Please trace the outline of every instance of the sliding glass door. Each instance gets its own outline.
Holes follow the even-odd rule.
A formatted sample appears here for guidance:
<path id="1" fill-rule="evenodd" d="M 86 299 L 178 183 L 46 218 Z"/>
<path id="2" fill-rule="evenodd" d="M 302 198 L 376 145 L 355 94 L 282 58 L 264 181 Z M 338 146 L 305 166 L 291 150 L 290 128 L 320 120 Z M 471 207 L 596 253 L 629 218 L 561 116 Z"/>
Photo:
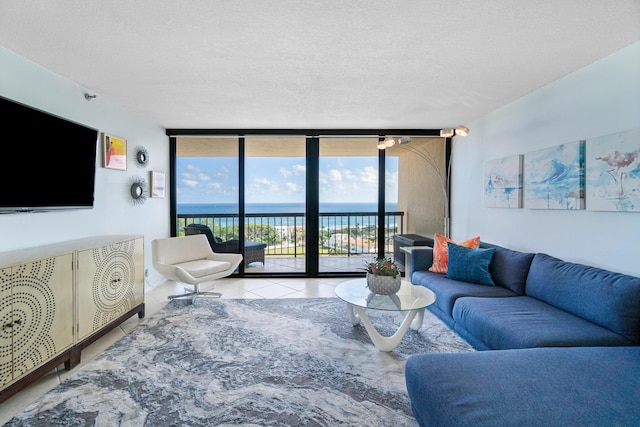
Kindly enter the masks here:
<path id="1" fill-rule="evenodd" d="M 319 273 L 341 273 L 362 271 L 364 264 L 378 257 L 379 247 L 378 219 L 380 175 L 379 160 L 379 152 L 377 148 L 378 137 L 338 138 L 325 137 L 319 139 L 319 257 Z"/>
<path id="2" fill-rule="evenodd" d="M 335 136 L 319 137 L 295 135 L 275 136 L 252 135 L 248 136 L 175 137 L 175 173 L 176 236 L 186 235 L 185 228 L 190 224 L 202 224 L 210 228 L 217 243 L 236 244 L 236 251 L 245 254 L 245 260 L 238 273 L 242 275 L 285 275 L 301 276 L 361 274 L 364 263 L 380 257 L 393 255 L 393 235 L 402 232 L 402 212 L 398 212 L 398 156 L 388 155 L 376 148 L 380 137 L 354 137 Z"/>
<path id="3" fill-rule="evenodd" d="M 244 170 L 245 236 L 248 246 L 253 242 L 262 242 L 266 244 L 265 253 L 265 261 L 250 263 L 245 270 L 248 273 L 294 273 L 303 274 L 306 270 L 306 217 L 305 213 L 306 199 L 306 141 L 304 137 L 246 137 L 245 142 Z"/>
<path id="4" fill-rule="evenodd" d="M 176 145 L 175 179 L 176 183 L 176 207 L 177 217 L 176 232 L 178 236 L 189 234 L 191 229 L 184 230 L 189 224 L 200 224 L 206 226 L 212 233 L 215 244 L 214 251 L 241 253 L 240 239 L 241 231 L 240 215 L 241 211 L 239 202 L 240 188 L 239 137 L 213 138 L 197 137 L 199 138 L 178 138 Z"/>

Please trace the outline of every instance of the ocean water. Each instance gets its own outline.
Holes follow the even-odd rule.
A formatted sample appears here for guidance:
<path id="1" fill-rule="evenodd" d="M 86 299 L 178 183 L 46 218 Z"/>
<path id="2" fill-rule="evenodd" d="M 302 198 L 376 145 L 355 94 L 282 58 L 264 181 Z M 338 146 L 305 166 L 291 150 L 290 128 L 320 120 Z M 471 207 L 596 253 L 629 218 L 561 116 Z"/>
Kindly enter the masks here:
<path id="1" fill-rule="evenodd" d="M 320 203 L 320 227 L 333 229 L 348 226 L 352 227 L 356 226 L 363 227 L 377 224 L 377 203 Z M 304 217 L 305 209 L 305 203 L 248 203 L 245 207 L 247 214 L 282 214 L 275 217 L 246 218 L 244 223 L 253 223 L 258 222 L 276 227 L 305 226 L 306 222 Z M 212 215 L 227 215 L 231 216 L 238 213 L 237 204 L 177 204 L 178 215 L 188 215 L 195 216 L 200 215 L 204 217 Z M 386 204 L 386 212 L 397 212 L 397 203 Z M 393 227 L 396 225 L 395 217 L 391 217 L 389 225 Z M 227 219 L 215 220 L 227 223 Z M 330 213 L 342 215 L 322 215 Z M 233 219 L 234 224 L 238 219 Z"/>
<path id="2" fill-rule="evenodd" d="M 245 205 L 246 213 L 253 214 L 293 213 L 298 214 L 305 213 L 305 203 L 249 203 Z M 210 204 L 192 204 L 186 203 L 177 205 L 177 210 L 178 214 L 233 214 L 238 212 L 237 204 L 228 203 Z M 344 213 L 359 212 L 373 213 L 377 212 L 377 203 L 320 203 L 320 213 Z M 397 211 L 397 203 L 388 203 L 384 209 L 388 212 L 393 212 Z"/>

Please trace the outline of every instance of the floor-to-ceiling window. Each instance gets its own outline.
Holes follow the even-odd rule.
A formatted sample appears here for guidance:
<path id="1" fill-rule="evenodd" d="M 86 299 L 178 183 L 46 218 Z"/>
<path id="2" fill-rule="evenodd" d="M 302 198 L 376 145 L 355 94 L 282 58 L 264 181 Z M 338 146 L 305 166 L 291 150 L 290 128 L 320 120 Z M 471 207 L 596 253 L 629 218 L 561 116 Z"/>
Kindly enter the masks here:
<path id="1" fill-rule="evenodd" d="M 175 161 L 176 205 L 177 218 L 176 225 L 176 235 L 185 235 L 184 227 L 190 224 L 202 224 L 208 226 L 212 232 L 215 240 L 220 244 L 218 251 L 241 253 L 240 241 L 241 233 L 240 213 L 241 213 L 240 197 L 241 181 L 239 151 L 240 146 L 238 137 L 211 138 L 200 137 L 198 138 L 182 138 L 177 140 Z M 234 245 L 230 243 L 223 246 L 224 242 L 238 242 Z"/>
<path id="2" fill-rule="evenodd" d="M 258 241 L 266 243 L 264 263 L 257 262 L 249 264 L 246 269 L 246 273 L 297 273 L 304 274 L 306 270 L 306 218 L 305 211 L 307 194 L 306 187 L 306 138 L 297 136 L 289 137 L 246 137 L 244 151 L 245 178 L 244 183 L 245 219 L 245 236 L 247 241 Z"/>
<path id="3" fill-rule="evenodd" d="M 236 240 L 243 245 L 262 244 L 264 257 L 249 257 L 251 261 L 240 269 L 240 275 L 327 275 L 362 274 L 365 261 L 393 254 L 393 234 L 422 232 L 407 226 L 406 212 L 411 211 L 413 225 L 429 224 L 430 207 L 438 204 L 438 197 L 411 182 L 414 175 L 423 175 L 422 159 L 410 150 L 394 147 L 379 151 L 377 144 L 386 135 L 360 136 L 328 132 L 319 136 L 258 134 L 177 136 L 171 139 L 175 147 L 172 196 L 175 200 L 175 235 L 183 235 L 186 223 L 208 223 L 221 241 Z M 423 148 L 435 139 L 436 158 L 441 154 L 442 138 L 413 138 L 412 148 Z"/>
<path id="4" fill-rule="evenodd" d="M 364 264 L 384 254 L 379 254 L 379 224 L 378 220 L 380 172 L 379 167 L 379 151 L 377 147 L 378 137 L 324 137 L 319 139 L 319 234 L 320 254 L 319 271 L 324 273 L 349 272 L 361 270 Z"/>

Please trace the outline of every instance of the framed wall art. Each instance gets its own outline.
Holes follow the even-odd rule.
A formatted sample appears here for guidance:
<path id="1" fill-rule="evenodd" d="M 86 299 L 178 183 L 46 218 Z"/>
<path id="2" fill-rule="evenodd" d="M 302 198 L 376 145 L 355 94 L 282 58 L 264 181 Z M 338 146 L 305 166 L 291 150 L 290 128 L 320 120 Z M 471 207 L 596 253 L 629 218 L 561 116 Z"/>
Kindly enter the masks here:
<path id="1" fill-rule="evenodd" d="M 587 209 L 599 211 L 615 211 L 640 212 L 640 129 L 633 130 L 586 140 L 586 185 Z"/>
<path id="2" fill-rule="evenodd" d="M 105 168 L 121 170 L 126 170 L 127 162 L 127 140 L 107 133 L 102 133 L 103 161 L 103 167 Z"/>
<path id="3" fill-rule="evenodd" d="M 524 154 L 524 207 L 531 209 L 560 209 L 564 210 L 579 209 L 584 209 L 585 205 L 584 188 L 585 161 L 584 152 L 584 140 L 556 146 Z"/>
<path id="4" fill-rule="evenodd" d="M 484 199 L 486 207 L 517 208 L 522 208 L 522 155 L 513 155 L 513 156 L 492 160 L 485 162 L 484 175 Z"/>
<path id="5" fill-rule="evenodd" d="M 160 198 L 165 197 L 165 185 L 166 187 L 165 173 L 152 171 L 151 174 L 151 197 Z"/>

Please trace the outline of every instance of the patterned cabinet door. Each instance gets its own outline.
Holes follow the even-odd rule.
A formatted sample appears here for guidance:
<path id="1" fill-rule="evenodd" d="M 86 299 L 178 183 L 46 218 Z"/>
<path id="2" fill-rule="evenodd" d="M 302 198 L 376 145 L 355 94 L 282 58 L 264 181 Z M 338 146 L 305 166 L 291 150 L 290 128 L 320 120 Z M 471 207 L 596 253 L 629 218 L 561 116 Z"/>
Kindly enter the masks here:
<path id="1" fill-rule="evenodd" d="M 12 345 L 13 339 L 13 331 L 12 327 L 13 323 L 11 294 L 12 280 L 11 268 L 0 269 L 0 363 L 0 388 L 5 385 L 13 381 L 13 349 Z"/>
<path id="2" fill-rule="evenodd" d="M 143 238 L 138 238 L 112 243 L 78 252 L 77 291 L 77 312 L 78 330 L 77 343 L 139 304 L 144 301 L 144 279 Z"/>
<path id="3" fill-rule="evenodd" d="M 73 253 L 68 253 L 54 257 L 42 259 L 12 267 L 12 314 L 13 366 L 13 381 L 19 379 L 74 345 L 73 324 L 73 311 L 68 308 L 73 306 Z"/>

